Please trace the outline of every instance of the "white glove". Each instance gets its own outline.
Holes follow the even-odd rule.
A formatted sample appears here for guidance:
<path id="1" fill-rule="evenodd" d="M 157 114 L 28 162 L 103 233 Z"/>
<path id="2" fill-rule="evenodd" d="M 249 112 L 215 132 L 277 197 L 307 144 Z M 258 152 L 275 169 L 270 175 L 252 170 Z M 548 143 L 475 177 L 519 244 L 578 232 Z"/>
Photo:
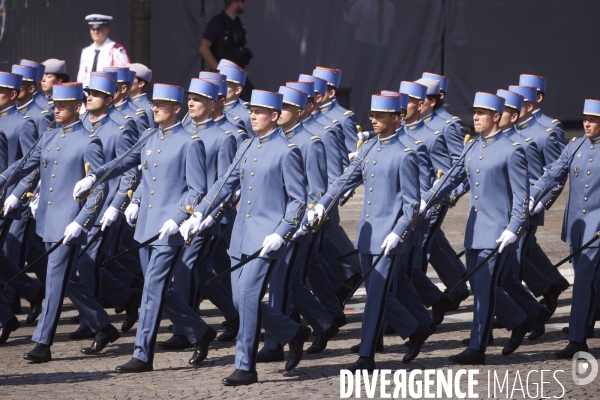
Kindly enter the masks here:
<path id="1" fill-rule="evenodd" d="M 7 214 L 11 211 L 18 208 L 21 204 L 19 200 L 15 195 L 11 194 L 5 201 L 4 206 L 4 216 L 6 217 Z"/>
<path id="2" fill-rule="evenodd" d="M 529 212 L 530 216 L 534 215 L 538 213 L 542 210 L 543 206 L 541 202 L 537 202 L 537 204 L 535 204 L 535 208 L 534 209 L 534 204 L 535 200 L 531 197 L 529 199 Z"/>
<path id="3" fill-rule="evenodd" d="M 456 188 L 451 191 L 450 198 L 453 199 L 463 194 L 464 192 L 464 186 L 461 182 Z"/>
<path id="4" fill-rule="evenodd" d="M 114 207 L 113 206 L 109 206 L 109 207 L 105 212 L 101 220 L 102 224 L 101 229 L 101 231 L 104 231 L 107 226 L 109 226 L 116 221 L 119 215 L 119 211 Z"/>
<path id="5" fill-rule="evenodd" d="M 348 191 L 341 197 L 340 196 L 339 203 L 340 205 L 349 197 L 352 195 L 353 189 L 352 189 Z"/>
<path id="6" fill-rule="evenodd" d="M 433 210 L 431 207 L 429 210 L 428 209 L 425 215 L 425 219 L 429 219 L 432 216 Z"/>
<path id="7" fill-rule="evenodd" d="M 83 230 L 83 228 L 76 222 L 72 222 L 66 227 L 65 232 L 65 237 L 63 241 L 63 244 L 67 244 L 70 240 L 79 236 Z"/>
<path id="8" fill-rule="evenodd" d="M 262 257 L 269 252 L 278 250 L 285 242 L 283 238 L 276 233 L 266 236 L 263 242 L 263 248 L 260 253 L 259 257 Z"/>
<path id="9" fill-rule="evenodd" d="M 319 220 L 323 217 L 324 211 L 324 207 L 320 204 L 316 204 L 313 209 L 312 209 L 307 212 L 307 216 L 308 224 L 312 227 L 315 223 L 318 218 Z"/>
<path id="10" fill-rule="evenodd" d="M 501 244 L 499 248 L 498 253 L 501 253 L 504 248 L 508 245 L 515 242 L 517 239 L 517 235 L 512 232 L 508 230 L 504 230 L 500 238 L 496 240 L 496 243 L 501 243 Z"/>
<path id="11" fill-rule="evenodd" d="M 393 232 L 389 233 L 391 234 L 388 234 L 383 243 L 381 247 L 381 248 L 385 248 L 384 255 L 385 256 L 387 256 L 391 250 L 395 248 L 398 244 L 403 242 L 403 238 L 402 240 L 398 235 Z"/>
<path id="12" fill-rule="evenodd" d="M 195 234 L 198 229 L 200 225 L 201 215 L 203 214 L 199 214 L 200 218 L 195 215 L 193 215 L 187 220 L 179 227 L 179 231 L 183 237 L 185 241 L 187 241 L 190 234 L 190 232 Z"/>
<path id="13" fill-rule="evenodd" d="M 159 232 L 160 234 L 158 240 L 162 240 L 164 237 L 173 235 L 173 234 L 177 233 L 179 228 L 176 222 L 171 219 L 168 219 L 163 225 Z"/>
<path id="14" fill-rule="evenodd" d="M 206 229 L 214 225 L 215 221 L 209 214 L 199 225 L 198 229 L 193 231 L 193 233 L 201 232 Z M 202 214 L 199 214 L 201 220 Z"/>
<path id="15" fill-rule="evenodd" d="M 356 157 L 358 152 L 353 152 L 348 154 L 349 160 L 350 162 L 354 161 L 354 160 Z"/>
<path id="16" fill-rule="evenodd" d="M 74 188 L 73 194 L 73 198 L 75 201 L 77 197 L 87 190 L 89 190 L 93 185 L 95 181 L 95 176 L 91 175 L 88 175 L 88 176 L 77 182 Z"/>
<path id="17" fill-rule="evenodd" d="M 364 141 L 368 139 L 368 132 L 357 132 L 358 139 L 362 141 Z"/>
<path id="18" fill-rule="evenodd" d="M 138 215 L 139 210 L 139 206 L 138 204 L 130 203 L 126 209 L 124 213 L 127 223 L 131 226 L 133 226 L 136 219 Z"/>
<path id="19" fill-rule="evenodd" d="M 295 239 L 308 233 L 309 231 L 303 226 L 301 226 L 294 234 L 292 237 L 292 239 Z"/>
<path id="20" fill-rule="evenodd" d="M 421 214 L 425 211 L 427 204 L 423 199 L 421 199 L 419 211 L 419 214 Z"/>
<path id="21" fill-rule="evenodd" d="M 36 219 L 37 215 L 37 210 L 38 208 L 39 198 L 37 197 L 30 202 L 29 206 L 31 210 L 33 218 Z"/>

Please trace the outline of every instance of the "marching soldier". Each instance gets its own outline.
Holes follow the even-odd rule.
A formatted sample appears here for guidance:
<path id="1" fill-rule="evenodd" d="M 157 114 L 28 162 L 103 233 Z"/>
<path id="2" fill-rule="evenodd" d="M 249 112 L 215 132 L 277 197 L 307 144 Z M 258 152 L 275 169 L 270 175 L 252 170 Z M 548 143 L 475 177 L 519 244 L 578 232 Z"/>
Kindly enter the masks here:
<path id="1" fill-rule="evenodd" d="M 527 178 L 527 163 L 524 151 L 521 146 L 505 137 L 499 126 L 505 103 L 503 98 L 489 93 L 477 92 L 473 106 L 473 116 L 475 131 L 481 136 L 468 142 L 461 158 L 448 178 L 435 185 L 422 197 L 420 212 L 443 200 L 453 189 L 468 178 L 471 189 L 471 202 L 465 238 L 467 269 L 470 273 L 491 254 L 489 259 L 470 279 L 475 301 L 473 320 L 468 348 L 459 354 L 450 357 L 451 362 L 461 364 L 485 364 L 485 351 L 492 328 L 493 316 L 496 311 L 496 297 L 500 287 L 499 283 L 508 272 L 507 264 L 519 235 L 527 225 L 527 211 L 529 195 L 529 184 Z M 517 348 L 531 322 L 521 308 L 514 306 L 510 318 L 521 323 L 513 331 L 509 343 Z"/>
<path id="2" fill-rule="evenodd" d="M 152 81 L 152 70 L 140 63 L 133 63 L 128 65 L 128 68 L 136 74 L 129 94 L 132 102 L 138 107 L 145 111 L 148 121 L 150 127 L 156 128 L 157 126 L 153 118 L 153 113 L 151 107 L 151 103 L 148 99 L 147 94 L 143 92 Z"/>
<path id="3" fill-rule="evenodd" d="M 53 108 L 52 89 L 54 84 L 69 82 L 70 78 L 67 72 L 65 60 L 49 59 L 43 62 L 45 68 L 44 75 L 41 82 L 41 92 L 46 99 L 49 109 Z"/>
<path id="4" fill-rule="evenodd" d="M 43 110 L 47 110 L 52 111 L 53 105 L 50 101 L 48 101 L 40 89 L 43 78 L 45 74 L 45 65 L 38 62 L 26 59 L 21 59 L 19 65 L 27 66 L 32 67 L 37 69 L 38 74 L 37 78 L 34 83 L 35 91 L 32 97 L 35 101 L 38 106 Z"/>
<path id="5" fill-rule="evenodd" d="M 384 306 L 386 319 L 403 338 L 410 337 L 411 345 L 403 360 L 406 364 L 418 356 L 422 344 L 431 333 L 427 327 L 419 323 L 394 296 L 388 295 L 393 275 L 405 264 L 413 238 L 411 224 L 416 217 L 419 199 L 419 168 L 416 153 L 410 148 L 405 148 L 394 133 L 400 110 L 400 96 L 373 95 L 371 99 L 371 113 L 374 129 L 379 137 L 363 144 L 356 157 L 343 175 L 336 180 L 315 207 L 307 213 L 308 221 L 324 218 L 325 209 L 343 193 L 363 182 L 367 188 L 358 228 L 356 246 L 360 252 L 363 275 L 372 267 L 376 255 L 383 249 L 382 258 L 366 281 L 367 297 L 362 323 L 359 359 L 347 368 L 352 371 L 366 369 L 370 371 L 375 369 L 374 357 L 378 335 L 382 327 Z M 386 207 L 380 207 L 377 199 L 388 199 Z"/>
<path id="6" fill-rule="evenodd" d="M 546 88 L 547 81 L 545 77 L 536 75 L 526 74 L 521 74 L 519 80 L 519 86 L 528 86 L 535 87 L 537 90 L 535 101 L 532 101 L 533 109 L 533 115 L 539 123 L 547 128 L 553 128 L 562 134 L 564 139 L 564 129 L 561 122 L 557 119 L 554 119 L 542 113 L 541 106 L 545 98 Z"/>
<path id="7" fill-rule="evenodd" d="M 597 241 L 588 247 L 583 247 L 585 243 L 595 236 L 600 229 L 598 223 L 600 210 L 592 199 L 597 198 L 594 194 L 598 187 L 598 175 L 593 168 L 593 162 L 597 161 L 595 150 L 600 147 L 600 100 L 586 99 L 584 103 L 583 116 L 585 137 L 571 140 L 562 152 L 559 158 L 546 168 L 544 173 L 531 189 L 531 198 L 536 199 L 541 198 L 555 187 L 557 183 L 569 178 L 569 197 L 566 205 L 561 239 L 570 245 L 571 253 L 580 250 L 580 254 L 574 256 L 572 260 L 575 273 L 572 302 L 569 323 L 569 343 L 566 348 L 556 353 L 557 358 L 571 359 L 577 351 L 588 351 L 586 328 L 593 316 L 594 309 L 593 300 L 597 290 L 600 253 Z M 543 207 L 541 200 L 535 204 L 530 204 L 530 212 Z"/>
<path id="8" fill-rule="evenodd" d="M 53 122 L 53 115 L 49 110 L 40 108 L 35 101 L 34 97 L 37 93 L 37 78 L 39 74 L 38 68 L 19 65 L 13 65 L 11 72 L 17 74 L 22 75 L 22 86 L 17 99 L 18 109 L 21 114 L 30 116 L 36 124 L 38 132 L 44 132 Z"/>
<path id="9" fill-rule="evenodd" d="M 138 131 L 141 133 L 149 127 L 149 121 L 145 111 L 143 108 L 136 108 L 129 95 L 132 85 L 135 79 L 136 73 L 125 67 L 123 68 L 110 67 L 105 69 L 106 72 L 116 72 L 118 85 L 114 100 L 114 106 L 117 110 L 126 115 L 130 115 L 135 121 L 138 127 Z"/>
<path id="10" fill-rule="evenodd" d="M 251 134 L 252 129 L 250 124 L 248 106 L 240 97 L 247 78 L 247 72 L 240 67 L 226 60 L 221 60 L 218 69 L 219 73 L 225 75 L 228 84 L 228 88 L 224 108 L 224 112 L 232 119 L 234 124 L 240 129 L 245 129 L 251 137 L 256 135 Z"/>
<path id="11" fill-rule="evenodd" d="M 240 325 L 236 345 L 235 372 L 222 381 L 227 385 L 247 385 L 258 382 L 256 368 L 256 356 L 258 348 L 258 337 L 261 324 L 274 338 L 281 345 L 289 344 L 288 359 L 285 366 L 286 371 L 292 371 L 302 359 L 303 345 L 310 337 L 311 329 L 294 321 L 272 307 L 262 302 L 272 270 L 285 262 L 286 248 L 285 243 L 290 240 L 304 214 L 306 194 L 302 156 L 297 146 L 288 142 L 276 125 L 282 106 L 282 94 L 254 89 L 250 104 L 250 118 L 253 130 L 258 136 L 243 143 L 227 173 L 217 181 L 196 210 L 193 224 L 199 225 L 203 215 L 210 212 L 209 208 L 222 203 L 241 185 L 240 206 L 235 222 L 229 251 L 234 265 L 246 259 L 259 250 L 259 254 L 252 257 L 245 266 L 232 272 L 231 278 L 234 300 L 240 316 Z"/>
<path id="12" fill-rule="evenodd" d="M 157 235 L 157 240 L 139 249 L 145 278 L 142 299 L 143 306 L 140 313 L 133 357 L 130 361 L 115 368 L 118 373 L 139 373 L 153 370 L 154 346 L 163 308 L 172 321 L 184 329 L 187 340 L 194 344 L 195 352 L 188 362 L 191 366 L 198 364 L 206 358 L 209 346 L 216 336 L 216 332 L 202 321 L 177 293 L 167 290 L 185 240 L 178 232 L 179 225 L 187 218 L 187 207 L 179 205 L 186 204 L 193 208 L 200 202 L 206 191 L 206 185 L 204 145 L 195 134 L 192 138 L 177 119 L 177 114 L 180 110 L 184 92 L 182 87 L 156 83 L 153 92 L 153 108 L 156 122 L 161 128 L 148 130 L 141 140 L 146 142 L 125 159 L 116 159 L 99 168 L 95 168 L 88 176 L 77 183 L 73 193 L 74 197 L 91 188 L 96 180 L 110 168 L 115 167 L 105 179 L 116 178 L 132 168 L 142 164 L 142 181 L 125 212 L 127 221 L 131 226 L 137 215 L 135 238 L 140 244 Z"/>
<path id="13" fill-rule="evenodd" d="M 119 338 L 118 330 L 110 323 L 110 318 L 90 291 L 80 282 L 73 280 L 75 273 L 74 264 L 86 237 L 83 233 L 92 227 L 104 202 L 105 184 L 99 185 L 85 203 L 79 203 L 70 198 L 68 188 L 85 175 L 86 164 L 98 168 L 104 161 L 101 141 L 97 136 L 84 129 L 79 117 L 79 110 L 83 96 L 81 83 L 54 84 L 53 95 L 55 102 L 55 119 L 62 127 L 46 131 L 22 165 L 13 164 L 2 176 L 6 176 L 16 170 L 13 180 L 24 178 L 4 203 L 6 212 L 17 209 L 34 182 L 27 175 L 39 168 L 40 194 L 36 232 L 45 241 L 47 250 L 54 250 L 48 256 L 48 277 L 46 283 L 46 300 L 32 340 L 37 343 L 36 347 L 24 355 L 25 359 L 34 362 L 47 362 L 51 360 L 51 349 L 65 293 L 72 298 L 77 298 L 76 304 L 80 314 L 95 334 L 94 341 L 90 347 L 80 350 L 84 354 L 97 354 L 106 346 Z"/>

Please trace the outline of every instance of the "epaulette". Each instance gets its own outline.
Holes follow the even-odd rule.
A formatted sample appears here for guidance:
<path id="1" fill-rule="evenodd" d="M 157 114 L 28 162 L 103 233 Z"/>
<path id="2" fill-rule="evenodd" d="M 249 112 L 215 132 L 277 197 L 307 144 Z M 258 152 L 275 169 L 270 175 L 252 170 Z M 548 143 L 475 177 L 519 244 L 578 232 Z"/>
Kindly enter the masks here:
<path id="1" fill-rule="evenodd" d="M 140 115 L 145 113 L 145 111 L 143 110 L 139 111 L 136 111 L 136 115 Z"/>
<path id="2" fill-rule="evenodd" d="M 345 116 L 352 114 L 354 113 L 350 110 L 347 111 L 342 114 Z"/>
<path id="3" fill-rule="evenodd" d="M 474 141 L 474 139 L 471 139 L 467 142 L 470 143 Z"/>
<path id="4" fill-rule="evenodd" d="M 192 138 L 190 139 L 194 139 L 201 138 L 199 136 L 195 135 L 194 135 L 190 137 Z"/>
<path id="5" fill-rule="evenodd" d="M 125 127 L 126 126 L 121 126 L 120 125 L 119 130 L 123 130 Z"/>
<path id="6" fill-rule="evenodd" d="M 521 144 L 517 142 L 515 142 L 511 145 L 514 147 L 515 147 L 517 146 Z"/>
<path id="7" fill-rule="evenodd" d="M 249 140 L 251 139 L 248 138 L 244 140 L 243 143 L 244 143 Z"/>
<path id="8" fill-rule="evenodd" d="M 450 120 L 447 120 L 445 121 L 447 125 L 448 124 L 452 121 Z"/>
<path id="9" fill-rule="evenodd" d="M 124 115 L 124 118 L 127 119 L 131 119 L 132 117 L 128 115 Z"/>
<path id="10" fill-rule="evenodd" d="M 244 102 L 243 105 L 247 107 L 249 106 L 250 102 Z"/>
<path id="11" fill-rule="evenodd" d="M 145 130 L 150 130 L 154 128 L 150 127 Z"/>
<path id="12" fill-rule="evenodd" d="M 418 145 L 424 143 L 422 141 L 418 140 L 415 142 L 415 145 Z"/>
<path id="13" fill-rule="evenodd" d="M 293 143 L 289 144 L 288 145 L 289 148 L 293 147 L 297 147 L 297 145 Z"/>
<path id="14" fill-rule="evenodd" d="M 51 127 L 47 127 L 46 130 L 50 130 L 55 129 Z"/>
<path id="15" fill-rule="evenodd" d="M 548 132 L 552 131 L 552 128 L 548 128 L 547 127 L 546 132 Z"/>
<path id="16" fill-rule="evenodd" d="M 441 131 L 435 131 L 434 134 L 437 135 L 441 133 Z"/>
<path id="17" fill-rule="evenodd" d="M 227 135 L 231 134 L 231 131 L 225 131 L 223 132 Z"/>
<path id="18" fill-rule="evenodd" d="M 327 130 L 333 129 L 329 126 L 324 126 L 324 129 Z"/>
<path id="19" fill-rule="evenodd" d="M 334 124 L 340 122 L 337 120 L 332 120 L 332 121 Z"/>
<path id="20" fill-rule="evenodd" d="M 313 136 L 309 139 L 313 140 L 320 139 L 320 137 L 316 135 L 314 136 Z"/>
<path id="21" fill-rule="evenodd" d="M 136 113 L 139 112 L 144 112 L 146 111 L 142 108 L 138 108 L 136 111 Z"/>
<path id="22" fill-rule="evenodd" d="M 241 118 L 239 116 L 235 116 L 234 115 L 233 120 L 236 121 Z"/>
<path id="23" fill-rule="evenodd" d="M 245 133 L 247 132 L 243 129 L 239 129 L 238 131 L 237 129 L 237 133 Z"/>
<path id="24" fill-rule="evenodd" d="M 48 101 L 49 106 L 50 105 L 53 105 L 54 103 L 54 101 Z"/>
<path id="25" fill-rule="evenodd" d="M 49 113 L 49 110 L 43 110 L 42 109 L 41 114 L 44 114 Z"/>
<path id="26" fill-rule="evenodd" d="M 575 142 L 577 138 L 575 137 L 571 140 L 574 142 Z"/>
<path id="27" fill-rule="evenodd" d="M 89 136 L 90 138 L 97 137 L 99 136 L 95 134 L 90 134 Z"/>
<path id="28" fill-rule="evenodd" d="M 411 148 L 405 148 L 404 150 L 405 152 L 412 151 L 414 150 Z"/>
<path id="29" fill-rule="evenodd" d="M 32 118 L 30 116 L 26 115 L 22 117 L 25 119 L 30 118 Z"/>
<path id="30" fill-rule="evenodd" d="M 453 116 L 452 119 L 454 120 L 455 119 L 459 119 L 459 117 L 455 116 Z"/>
<path id="31" fill-rule="evenodd" d="M 525 138 L 525 141 L 528 142 L 532 140 L 532 138 Z"/>
<path id="32" fill-rule="evenodd" d="M 550 121 L 552 122 L 550 123 L 554 124 L 560 121 L 558 119 L 554 119 Z"/>

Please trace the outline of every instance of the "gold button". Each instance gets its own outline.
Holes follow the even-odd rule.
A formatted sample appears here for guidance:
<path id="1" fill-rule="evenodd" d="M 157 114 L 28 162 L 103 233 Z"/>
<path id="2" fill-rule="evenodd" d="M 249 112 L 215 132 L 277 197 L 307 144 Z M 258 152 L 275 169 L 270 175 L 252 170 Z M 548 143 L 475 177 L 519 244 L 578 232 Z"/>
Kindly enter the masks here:
<path id="1" fill-rule="evenodd" d="M 198 132 L 196 130 L 192 133 L 196 134 Z"/>
<path id="2" fill-rule="evenodd" d="M 373 161 L 373 164 L 376 165 L 378 163 L 375 161 Z"/>
<path id="3" fill-rule="evenodd" d="M 370 190 L 371 193 L 373 190 L 373 188 L 368 189 Z"/>
<path id="4" fill-rule="evenodd" d="M 56 150 L 59 151 L 60 151 L 60 147 L 57 147 Z"/>
<path id="5" fill-rule="evenodd" d="M 475 200 L 478 200 L 478 196 L 475 196 Z"/>
<path id="6" fill-rule="evenodd" d="M 61 134 L 61 138 L 65 138 L 65 135 L 63 134 Z"/>
<path id="7" fill-rule="evenodd" d="M 381 148 L 378 148 L 377 151 L 380 152 L 381 150 Z"/>
<path id="8" fill-rule="evenodd" d="M 477 168 L 476 173 L 479 173 L 481 171 L 478 169 Z"/>
<path id="9" fill-rule="evenodd" d="M 246 218 L 250 218 L 250 214 L 248 214 L 247 213 Z"/>
<path id="10" fill-rule="evenodd" d="M 260 149 L 262 146 L 260 144 L 256 147 Z"/>
<path id="11" fill-rule="evenodd" d="M 52 178 L 55 178 L 55 176 L 56 175 L 52 174 Z"/>
<path id="12" fill-rule="evenodd" d="M 477 182 L 474 184 L 477 186 L 479 186 L 479 183 Z"/>
<path id="13" fill-rule="evenodd" d="M 252 189 L 251 185 L 249 188 L 250 192 Z"/>
<path id="14" fill-rule="evenodd" d="M 251 201 L 247 201 L 247 204 L 250 205 L 251 205 Z"/>
<path id="15" fill-rule="evenodd" d="M 51 205 L 51 202 L 49 200 L 48 205 Z"/>
<path id="16" fill-rule="evenodd" d="M 151 191 L 150 194 L 153 195 L 154 193 L 154 191 Z"/>
<path id="17" fill-rule="evenodd" d="M 157 163 L 154 163 L 154 167 L 157 167 Z"/>
<path id="18" fill-rule="evenodd" d="M 252 176 L 256 175 L 252 172 L 251 175 Z"/>
<path id="19" fill-rule="evenodd" d="M 477 210 L 475 207 L 474 212 L 478 212 L 478 208 Z"/>
<path id="20" fill-rule="evenodd" d="M 161 152 L 160 148 L 158 151 L 157 149 L 157 153 L 161 153 Z"/>
<path id="21" fill-rule="evenodd" d="M 52 192 L 53 192 L 53 188 L 49 188 L 49 191 Z"/>
<path id="22" fill-rule="evenodd" d="M 584 212 L 582 213 L 586 214 L 586 210 L 585 209 L 581 211 Z"/>
<path id="23" fill-rule="evenodd" d="M 59 163 L 56 161 L 54 161 L 54 164 L 57 165 Z"/>
<path id="24" fill-rule="evenodd" d="M 253 161 L 256 162 L 257 162 L 257 158 L 254 158 Z"/>
<path id="25" fill-rule="evenodd" d="M 371 174 L 371 178 L 374 178 L 374 174 Z"/>
<path id="26" fill-rule="evenodd" d="M 152 208 L 152 205 L 149 205 L 149 208 Z"/>
<path id="27" fill-rule="evenodd" d="M 590 157 L 589 162 L 592 162 L 594 160 L 591 158 Z"/>
<path id="28" fill-rule="evenodd" d="M 366 218 L 369 218 L 369 214 L 366 214 Z"/>
<path id="29" fill-rule="evenodd" d="M 154 180 L 152 181 L 156 181 L 156 177 L 151 178 Z"/>
<path id="30" fill-rule="evenodd" d="M 588 199 L 587 197 L 586 197 L 584 197 L 584 201 L 586 201 L 587 203 Z"/>
<path id="31" fill-rule="evenodd" d="M 481 156 L 480 155 L 479 160 L 482 160 L 484 158 Z"/>
<path id="32" fill-rule="evenodd" d="M 371 201 L 368 201 L 368 205 L 371 205 Z"/>
<path id="33" fill-rule="evenodd" d="M 160 140 L 164 140 L 164 136 L 162 136 L 161 135 Z"/>
<path id="34" fill-rule="evenodd" d="M 589 171 L 587 171 L 587 175 L 591 175 L 591 172 Z"/>
<path id="35" fill-rule="evenodd" d="M 587 184 L 586 183 L 585 188 L 589 188 L 589 185 Z"/>
<path id="36" fill-rule="evenodd" d="M 486 145 L 484 144 L 481 146 L 484 148 L 486 148 Z"/>

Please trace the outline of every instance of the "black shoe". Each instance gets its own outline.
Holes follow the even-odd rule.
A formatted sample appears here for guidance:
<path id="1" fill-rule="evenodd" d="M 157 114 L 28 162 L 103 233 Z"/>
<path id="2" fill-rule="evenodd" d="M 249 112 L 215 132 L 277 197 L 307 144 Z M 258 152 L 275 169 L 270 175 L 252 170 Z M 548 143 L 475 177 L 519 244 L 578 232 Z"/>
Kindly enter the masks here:
<path id="1" fill-rule="evenodd" d="M 257 372 L 252 370 L 252 372 L 236 369 L 230 376 L 223 379 L 222 381 L 224 385 L 231 386 L 240 386 L 253 384 L 258 382 Z"/>
<path id="2" fill-rule="evenodd" d="M 50 346 L 48 345 L 38 343 L 33 350 L 29 352 L 24 354 L 24 359 L 31 361 L 35 363 L 43 363 L 48 362 L 52 360 Z"/>
<path id="3" fill-rule="evenodd" d="M 339 302 L 340 307 L 343 311 L 345 309 L 345 305 L 344 302 L 348 296 L 352 291 L 354 289 L 348 286 L 344 285 L 336 294 L 336 296 Z"/>
<path id="4" fill-rule="evenodd" d="M 208 349 L 210 344 L 215 338 L 217 334 L 215 330 L 209 326 L 207 332 L 194 344 L 195 350 L 193 356 L 189 359 L 188 364 L 191 365 L 197 365 L 206 359 L 208 353 Z"/>
<path id="5" fill-rule="evenodd" d="M 531 331 L 535 322 L 532 318 L 526 316 L 526 319 L 523 323 L 512 330 L 510 338 L 508 344 L 505 345 L 501 353 L 505 356 L 512 354 L 521 344 L 526 334 Z"/>
<path id="6" fill-rule="evenodd" d="M 126 332 L 130 330 L 136 322 L 139 316 L 138 311 L 140 304 L 141 306 L 142 292 L 140 289 L 132 289 L 130 296 L 126 302 L 125 301 L 124 308 L 126 313 L 126 317 L 122 324 L 121 329 L 122 332 Z"/>
<path id="7" fill-rule="evenodd" d="M 354 288 L 362 278 L 362 274 L 358 272 L 356 272 L 349 278 L 344 281 L 344 283 L 345 285 L 351 287 L 349 288 Z"/>
<path id="8" fill-rule="evenodd" d="M 376 367 L 375 361 L 374 358 L 370 357 L 363 357 L 361 356 L 356 362 L 348 366 L 347 369 L 351 371 L 353 373 L 359 370 L 367 370 L 368 372 L 372 372 Z"/>
<path id="9" fill-rule="evenodd" d="M 89 327 L 85 326 L 79 326 L 77 330 L 68 334 L 68 337 L 73 340 L 78 340 L 94 338 L 95 336 L 91 329 Z"/>
<path id="10" fill-rule="evenodd" d="M 27 324 L 33 324 L 37 319 L 41 313 L 42 309 L 42 305 L 45 293 L 45 289 L 41 288 L 35 299 L 30 302 L 30 312 L 27 314 L 26 321 Z"/>
<path id="11" fill-rule="evenodd" d="M 553 315 L 557 307 L 558 298 L 562 292 L 562 285 L 557 282 L 553 282 L 547 292 L 542 295 L 545 301 L 545 305 L 549 312 L 550 312 L 550 316 Z"/>
<path id="12" fill-rule="evenodd" d="M 280 345 L 276 350 L 272 350 L 263 346 L 263 347 L 257 354 L 257 363 L 264 363 L 282 361 L 284 360 L 284 350 Z"/>
<path id="13" fill-rule="evenodd" d="M 456 355 L 449 357 L 449 361 L 456 364 L 467 365 L 485 365 L 485 352 L 475 350 L 468 348 L 462 352 Z"/>
<path id="14" fill-rule="evenodd" d="M 227 342 L 235 340 L 237 336 L 239 329 L 239 325 L 240 321 L 239 316 L 235 318 L 235 319 L 228 322 L 228 325 L 225 331 L 217 337 L 217 340 Z"/>
<path id="15" fill-rule="evenodd" d="M 288 351 L 288 355 L 285 367 L 285 370 L 289 372 L 293 370 L 297 366 L 301 360 L 303 355 L 303 347 L 305 342 L 310 338 L 312 331 L 308 326 L 304 325 L 300 325 L 298 331 L 292 340 L 288 344 L 289 348 Z"/>
<path id="16" fill-rule="evenodd" d="M 228 326 L 228 322 L 229 321 L 226 320 L 222 321 L 221 325 L 222 327 L 226 327 Z"/>
<path id="17" fill-rule="evenodd" d="M 110 343 L 112 343 L 118 339 L 119 339 L 120 335 L 117 329 L 111 323 L 109 325 L 103 328 L 95 334 L 94 341 L 90 347 L 81 349 L 81 353 L 88 355 L 98 354 Z"/>
<path id="18" fill-rule="evenodd" d="M 148 372 L 153 371 L 153 364 L 145 362 L 134 357 L 132 359 L 126 363 L 122 365 L 116 367 L 115 371 L 121 373 L 135 373 Z"/>
<path id="19" fill-rule="evenodd" d="M 443 322 L 444 318 L 447 308 L 451 306 L 453 302 L 452 298 L 446 294 L 443 294 L 442 298 L 439 301 L 432 305 L 432 319 L 436 326 L 441 324 Z"/>
<path id="20" fill-rule="evenodd" d="M 20 324 L 17 318 L 13 315 L 13 317 L 5 324 L 0 328 L 0 344 L 4 344 L 8 339 L 11 333 L 17 330 L 20 326 Z"/>
<path id="21" fill-rule="evenodd" d="M 489 346 L 494 345 L 494 339 L 493 334 L 491 331 L 489 335 L 487 345 Z M 468 346 L 470 342 L 470 338 L 467 338 L 462 340 L 462 344 Z"/>
<path id="22" fill-rule="evenodd" d="M 167 330 L 170 332 L 172 332 L 174 326 L 175 325 L 171 324 L 169 326 L 168 324 Z"/>
<path id="23" fill-rule="evenodd" d="M 179 350 L 186 349 L 194 347 L 185 336 L 181 335 L 174 335 L 167 340 L 163 342 L 158 343 L 158 347 L 164 350 Z"/>
<path id="24" fill-rule="evenodd" d="M 461 302 L 467 299 L 470 295 L 470 294 L 467 288 L 463 293 L 453 300 L 453 304 L 449 306 L 446 310 L 447 312 L 452 311 L 457 311 L 460 306 Z"/>
<path id="25" fill-rule="evenodd" d="M 70 318 L 71 323 L 78 324 L 80 323 L 80 319 L 79 315 L 77 315 L 75 316 Z"/>
<path id="26" fill-rule="evenodd" d="M 587 339 L 591 338 L 594 338 L 594 327 L 587 326 L 586 329 L 586 337 Z M 569 327 L 563 327 L 561 332 L 568 335 L 569 333 Z"/>
<path id="27" fill-rule="evenodd" d="M 327 345 L 329 340 L 336 336 L 339 331 L 339 328 L 333 322 L 328 329 L 324 333 L 317 335 L 314 341 L 311 345 L 307 350 L 307 354 L 313 354 L 321 352 L 325 349 Z"/>
<path id="28" fill-rule="evenodd" d="M 557 358 L 564 359 L 572 359 L 576 352 L 582 351 L 587 352 L 589 351 L 588 347 L 586 343 L 581 343 L 570 341 L 566 348 L 562 350 L 555 353 Z"/>
<path id="29" fill-rule="evenodd" d="M 376 353 L 383 353 L 384 351 L 384 347 L 383 342 L 379 342 L 381 343 L 377 343 L 376 348 Z M 352 354 L 353 353 L 358 353 L 360 350 L 360 342 L 359 344 L 352 346 L 350 350 Z"/>
<path id="30" fill-rule="evenodd" d="M 342 315 L 338 317 L 333 319 L 333 321 L 338 328 L 340 328 L 346 325 L 347 324 L 347 320 L 345 314 L 342 314 Z"/>
<path id="31" fill-rule="evenodd" d="M 431 332 L 425 325 L 419 324 L 416 331 L 411 335 L 409 337 L 410 341 L 409 349 L 406 353 L 403 358 L 403 363 L 408 363 L 418 356 L 421 350 L 421 347 L 425 341 L 431 334 Z"/>
<path id="32" fill-rule="evenodd" d="M 124 306 L 118 306 L 114 308 L 115 314 L 120 314 L 127 310 L 126 309 Z"/>
<path id="33" fill-rule="evenodd" d="M 534 340 L 539 338 L 544 335 L 545 331 L 545 324 L 551 316 L 550 312 L 546 307 L 542 307 L 538 316 L 535 320 L 535 323 L 533 329 L 527 338 L 530 340 Z"/>
<path id="34" fill-rule="evenodd" d="M 570 286 L 570 284 L 568 281 L 568 280 L 563 277 L 561 277 L 558 281 L 558 282 L 561 286 L 562 291 L 563 291 L 567 290 Z"/>

